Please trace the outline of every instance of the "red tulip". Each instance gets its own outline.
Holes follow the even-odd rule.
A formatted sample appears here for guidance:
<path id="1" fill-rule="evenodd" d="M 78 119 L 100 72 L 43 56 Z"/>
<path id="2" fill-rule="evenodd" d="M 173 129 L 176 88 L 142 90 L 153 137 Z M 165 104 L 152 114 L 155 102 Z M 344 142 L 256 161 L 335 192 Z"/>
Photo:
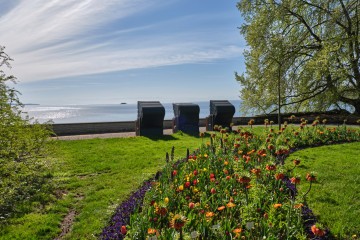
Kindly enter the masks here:
<path id="1" fill-rule="evenodd" d="M 311 230 L 315 236 L 321 236 L 325 235 L 325 234 L 324 230 L 320 229 L 315 225 L 314 224 L 311 228 Z"/>
<path id="2" fill-rule="evenodd" d="M 127 231 L 126 226 L 121 226 L 121 234 L 126 235 Z"/>
<path id="3" fill-rule="evenodd" d="M 307 181 L 314 182 L 312 181 L 316 181 L 316 176 L 313 174 L 311 174 L 307 173 L 306 177 Z"/>
<path id="4" fill-rule="evenodd" d="M 296 166 L 300 164 L 300 160 L 298 159 L 294 159 L 296 160 L 293 160 L 294 165 Z"/>
<path id="5" fill-rule="evenodd" d="M 276 173 L 275 175 L 275 179 L 277 180 L 281 180 L 286 176 L 282 173 Z"/>
<path id="6" fill-rule="evenodd" d="M 292 184 L 300 184 L 300 178 L 298 177 L 292 177 L 290 180 Z"/>

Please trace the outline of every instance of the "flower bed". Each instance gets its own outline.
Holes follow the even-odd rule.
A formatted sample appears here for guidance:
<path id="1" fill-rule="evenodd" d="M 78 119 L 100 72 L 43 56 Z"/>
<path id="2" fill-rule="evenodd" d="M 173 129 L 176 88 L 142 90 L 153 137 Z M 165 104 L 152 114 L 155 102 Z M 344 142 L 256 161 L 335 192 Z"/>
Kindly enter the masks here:
<path id="1" fill-rule="evenodd" d="M 270 128 L 264 128 L 265 133 L 261 136 L 254 135 L 251 129 L 241 129 L 236 133 L 229 134 L 222 130 L 218 133 L 212 135 L 211 142 L 202 145 L 196 155 L 189 156 L 187 161 L 183 161 L 179 164 L 170 161 L 156 179 L 146 182 L 140 191 L 145 195 L 144 203 L 136 196 L 131 197 L 131 211 L 128 201 L 122 204 L 113 218 L 110 226 L 104 230 L 101 236 L 104 239 L 121 239 L 125 236 L 131 239 L 258 239 L 262 238 L 271 239 L 305 239 L 309 237 L 320 237 L 326 234 L 325 230 L 316 226 L 308 208 L 304 205 L 303 196 L 296 196 L 296 185 L 306 176 L 292 176 L 292 170 L 300 163 L 294 160 L 294 168 L 286 169 L 282 164 L 291 149 L 312 145 L 349 141 L 358 141 L 360 137 L 360 131 L 346 128 L 347 127 L 329 128 L 315 124 L 311 127 L 306 126 L 304 122 L 299 129 L 285 126 L 281 131 L 277 132 Z M 315 179 L 315 175 L 307 174 L 306 179 L 310 185 Z M 130 217 L 128 212 L 135 212 Z M 304 225 L 305 217 L 308 225 Z M 152 185 L 151 190 L 144 194 Z M 313 222 L 308 221 L 310 217 Z"/>

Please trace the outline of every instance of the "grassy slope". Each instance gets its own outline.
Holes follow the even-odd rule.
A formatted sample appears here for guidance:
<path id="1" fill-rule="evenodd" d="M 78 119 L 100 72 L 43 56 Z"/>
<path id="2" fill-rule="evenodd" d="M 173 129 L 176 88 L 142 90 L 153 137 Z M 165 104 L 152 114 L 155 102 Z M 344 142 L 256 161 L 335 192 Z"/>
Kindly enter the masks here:
<path id="1" fill-rule="evenodd" d="M 300 174 L 302 178 L 302 182 L 299 187 L 301 196 L 307 191 L 309 184 L 305 179 L 306 173 L 314 171 L 317 176 L 318 182 L 312 185 L 312 189 L 306 198 L 310 208 L 314 211 L 321 223 L 330 228 L 331 232 L 339 239 L 350 239 L 352 234 L 360 234 L 360 159 L 359 155 L 360 149 L 360 142 L 355 143 L 327 146 L 306 149 L 292 154 L 288 159 L 287 164 L 293 164 L 288 160 L 297 158 L 301 159 L 301 166 L 295 170 L 295 174 Z"/>
<path id="2" fill-rule="evenodd" d="M 175 159 L 185 157 L 187 148 L 194 150 L 203 141 L 199 138 L 178 134 L 157 139 L 151 139 L 143 137 L 115 139 L 97 139 L 74 141 L 60 141 L 56 142 L 58 149 L 56 156 L 56 169 L 54 174 L 62 190 L 62 197 L 53 204 L 45 208 L 17 219 L 9 226 L 1 230 L 0 239 L 52 239 L 60 233 L 59 225 L 66 214 L 71 210 L 75 210 L 77 214 L 71 233 L 65 237 L 69 239 L 94 239 L 106 224 L 116 206 L 122 201 L 145 180 L 155 174 L 164 165 L 166 152 L 170 153 L 172 146 L 175 146 Z"/>

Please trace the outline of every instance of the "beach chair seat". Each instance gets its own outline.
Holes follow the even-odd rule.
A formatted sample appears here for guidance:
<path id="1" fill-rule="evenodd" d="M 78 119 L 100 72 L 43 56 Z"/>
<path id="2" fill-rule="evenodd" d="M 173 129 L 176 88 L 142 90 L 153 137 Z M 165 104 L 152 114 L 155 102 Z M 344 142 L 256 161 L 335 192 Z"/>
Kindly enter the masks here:
<path id="1" fill-rule="evenodd" d="M 199 105 L 191 103 L 173 103 L 174 116 L 173 123 L 173 132 L 182 131 L 182 132 L 190 134 L 195 135 L 199 134 L 199 117 L 200 109 Z"/>

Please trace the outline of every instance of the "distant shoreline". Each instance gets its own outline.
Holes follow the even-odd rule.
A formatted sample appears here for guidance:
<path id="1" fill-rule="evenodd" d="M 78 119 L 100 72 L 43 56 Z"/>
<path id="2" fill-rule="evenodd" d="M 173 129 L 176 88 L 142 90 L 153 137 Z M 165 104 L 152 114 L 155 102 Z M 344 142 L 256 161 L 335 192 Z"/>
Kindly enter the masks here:
<path id="1" fill-rule="evenodd" d="M 39 104 L 32 103 L 20 104 L 12 103 L 11 105 L 14 106 L 28 106 L 41 105 Z"/>
<path id="2" fill-rule="evenodd" d="M 117 103 L 107 104 L 93 104 L 79 105 L 75 104 L 69 105 L 50 105 L 46 104 L 34 105 L 24 105 L 23 110 L 28 116 L 37 120 L 40 122 L 46 122 L 51 120 L 55 123 L 73 123 L 96 122 L 108 122 L 129 121 L 133 121 L 137 119 L 138 111 L 136 103 L 132 103 L 124 100 Z M 202 102 L 192 102 L 199 105 L 200 109 L 199 117 L 204 118 L 208 116 L 210 111 L 208 101 Z M 165 119 L 171 120 L 174 116 L 173 103 L 161 102 L 165 109 Z M 240 109 L 241 101 L 236 100 L 232 102 L 236 109 L 235 117 L 241 117 Z M 35 102 L 29 102 L 33 104 Z"/>

